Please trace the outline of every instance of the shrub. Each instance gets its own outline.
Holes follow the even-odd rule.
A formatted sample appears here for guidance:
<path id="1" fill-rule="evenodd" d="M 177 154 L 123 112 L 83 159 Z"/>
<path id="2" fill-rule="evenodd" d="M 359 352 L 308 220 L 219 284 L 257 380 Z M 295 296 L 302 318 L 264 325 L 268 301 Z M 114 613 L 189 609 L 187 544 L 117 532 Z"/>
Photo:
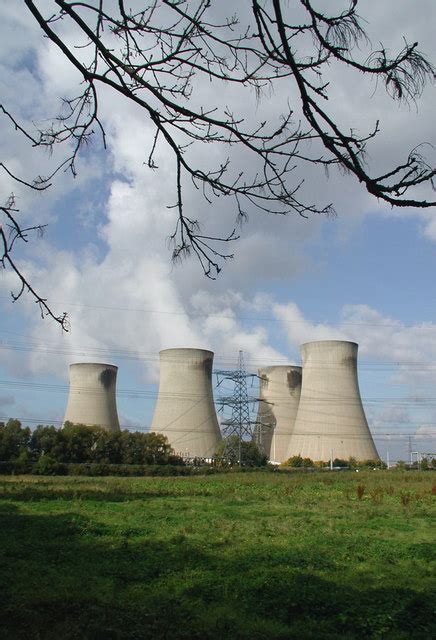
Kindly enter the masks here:
<path id="1" fill-rule="evenodd" d="M 30 439 L 30 429 L 22 427 L 20 421 L 16 419 L 9 419 L 6 424 L 2 423 L 0 425 L 0 461 L 11 461 L 17 459 L 23 451 L 27 451 Z"/>
<path id="2" fill-rule="evenodd" d="M 263 467 L 267 465 L 268 458 L 260 449 L 255 442 L 240 440 L 237 435 L 230 435 L 222 440 L 219 444 L 216 453 L 216 457 L 220 459 L 222 465 L 236 465 L 246 467 Z M 239 461 L 239 451 L 241 455 L 241 461 Z"/>
<path id="3" fill-rule="evenodd" d="M 63 463 L 57 461 L 51 457 L 47 454 L 42 454 L 39 458 L 37 462 L 33 466 L 32 473 L 38 475 L 66 475 L 67 473 L 66 465 Z"/>
<path id="4" fill-rule="evenodd" d="M 346 468 L 349 466 L 349 462 L 343 459 L 339 459 L 337 458 L 333 460 L 333 467 Z"/>
<path id="5" fill-rule="evenodd" d="M 285 466 L 295 468 L 299 468 L 303 467 L 303 458 L 299 455 L 294 455 L 284 462 L 282 463 L 284 467 Z"/>

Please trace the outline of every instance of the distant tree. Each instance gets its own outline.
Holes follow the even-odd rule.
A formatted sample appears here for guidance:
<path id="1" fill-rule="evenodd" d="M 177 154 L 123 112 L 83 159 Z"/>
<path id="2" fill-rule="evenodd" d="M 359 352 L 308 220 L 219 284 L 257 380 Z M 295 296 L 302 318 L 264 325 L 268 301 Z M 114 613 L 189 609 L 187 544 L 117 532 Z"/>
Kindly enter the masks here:
<path id="1" fill-rule="evenodd" d="M 30 440 L 30 429 L 27 427 L 22 427 L 20 421 L 16 419 L 9 419 L 7 423 L 0 425 L 0 461 L 9 461 L 18 459 L 21 455 L 22 459 L 25 451 L 27 452 Z"/>
<path id="2" fill-rule="evenodd" d="M 142 448 L 143 462 L 145 464 L 162 464 L 170 462 L 170 458 L 174 455 L 174 452 L 168 441 L 167 437 L 162 434 L 152 432 L 142 434 L 137 434 L 141 441 L 143 449 Z"/>
<path id="3" fill-rule="evenodd" d="M 358 462 L 356 458 L 354 457 L 349 457 L 348 462 L 348 466 L 352 469 L 356 468 L 358 466 Z"/>
<path id="4" fill-rule="evenodd" d="M 284 467 L 285 466 L 289 467 L 298 468 L 303 467 L 303 459 L 301 455 L 295 455 L 293 456 L 292 456 L 287 460 L 282 463 Z"/>
<path id="5" fill-rule="evenodd" d="M 303 467 L 307 468 L 311 468 L 314 467 L 314 463 L 310 458 L 306 457 L 307 458 L 303 458 Z"/>
<path id="6" fill-rule="evenodd" d="M 304 458 L 300 455 L 294 455 L 280 465 L 285 467 L 300 468 L 311 468 L 316 466 L 314 462 L 308 457 Z"/>
<path id="7" fill-rule="evenodd" d="M 61 474 L 63 475 L 66 473 L 65 466 L 60 463 L 53 456 L 44 453 L 40 455 L 33 468 L 33 473 L 40 475 L 57 475 Z"/>
<path id="8" fill-rule="evenodd" d="M 424 456 L 421 460 L 420 465 L 419 465 L 421 470 L 428 470 L 431 468 L 429 460 L 425 457 Z"/>
<path id="9" fill-rule="evenodd" d="M 369 468 L 383 469 L 387 466 L 381 459 L 377 459 L 373 460 L 369 459 L 368 460 L 364 460 L 359 462 L 359 466 Z"/>
<path id="10" fill-rule="evenodd" d="M 354 125 L 332 115 L 329 70 L 331 65 L 377 80 L 396 101 L 417 100 L 426 82 L 434 78 L 434 68 L 418 50 L 418 43 L 404 43 L 404 48 L 391 56 L 383 46 L 372 51 L 364 19 L 357 14 L 358 0 L 352 0 L 335 15 L 328 2 L 325 9 L 318 9 L 312 0 L 302 0 L 296 5 L 280 0 L 254 0 L 250 3 L 230 3 L 219 0 L 152 0 L 140 4 L 126 0 L 115 2 L 69 2 L 65 0 L 23 0 L 42 32 L 81 75 L 81 85 L 63 100 L 63 111 L 45 127 L 27 129 L 5 104 L 0 109 L 8 123 L 33 146 L 52 150 L 62 144 L 68 150 L 64 159 L 49 175 L 31 178 L 17 174 L 13 167 L 0 162 L 0 168 L 20 183 L 41 191 L 50 186 L 57 171 L 68 169 L 76 175 L 79 150 L 87 146 L 96 131 L 107 144 L 99 106 L 105 95 L 119 95 L 142 111 L 144 118 L 153 128 L 148 151 L 144 151 L 148 168 L 157 170 L 156 151 L 162 144 L 174 157 L 174 207 L 178 215 L 172 239 L 174 260 L 194 253 L 207 276 L 215 279 L 224 261 L 233 255 L 226 247 L 238 237 L 236 226 L 223 236 L 213 236 L 201 229 L 198 221 L 183 207 L 186 188 L 199 189 L 209 203 L 220 197 L 231 198 L 238 222 L 246 218 L 249 208 L 277 214 L 295 213 L 304 217 L 315 213 L 332 214 L 334 206 L 305 200 L 300 189 L 304 180 L 295 171 L 315 164 L 325 170 L 334 165 L 355 178 L 374 197 L 395 206 L 428 208 L 436 203 L 421 198 L 414 189 L 433 182 L 435 170 L 423 156 L 424 148 L 419 145 L 397 160 L 399 164 L 372 171 L 367 150 L 380 128 L 378 120 L 371 130 L 358 134 L 361 113 L 367 109 L 364 101 L 356 113 Z M 37 221 L 26 229 L 20 225 L 13 196 L 1 209 L 6 226 L 0 226 L 0 263 L 16 273 L 21 285 L 13 295 L 14 301 L 28 290 L 39 304 L 42 315 L 48 314 L 67 329 L 66 314 L 55 316 L 12 257 L 12 252 L 18 241 L 27 241 L 30 233 L 43 230 Z M 248 117 L 246 106 L 275 91 L 283 106 L 267 121 L 259 121 L 254 108 Z M 224 149 L 224 156 L 206 167 L 198 148 L 212 144 Z M 236 107 L 221 105 L 216 97 L 230 85 L 239 95 Z M 73 38 L 63 38 L 60 27 L 70 27 Z M 205 98 L 204 83 L 208 83 L 210 99 Z"/>
<path id="11" fill-rule="evenodd" d="M 333 460 L 333 465 L 334 467 L 345 468 L 349 466 L 349 462 L 346 460 L 337 458 Z"/>
<path id="12" fill-rule="evenodd" d="M 237 435 L 230 435 L 220 441 L 215 454 L 219 458 L 226 464 L 233 466 L 239 465 L 246 467 L 262 467 L 266 465 L 268 459 L 255 442 L 240 440 Z"/>
<path id="13" fill-rule="evenodd" d="M 137 438 L 135 433 L 125 430 L 121 432 L 120 438 L 122 463 L 127 464 L 142 464 L 143 458 L 143 448 L 139 439 Z"/>
<path id="14" fill-rule="evenodd" d="M 119 432 L 109 432 L 98 426 L 90 426 L 68 422 L 60 430 L 53 426 L 38 425 L 32 434 L 28 427 L 23 428 L 18 420 L 11 419 L 5 424 L 0 422 L 0 461 L 37 461 L 36 471 L 43 474 L 50 470 L 57 473 L 57 463 L 92 463 L 137 465 L 160 464 L 183 464 L 182 460 L 176 456 L 166 437 L 162 434 L 123 431 Z"/>
<path id="15" fill-rule="evenodd" d="M 136 432 L 131 432 L 124 430 L 121 434 L 121 440 L 122 462 L 126 464 L 165 464 L 169 462 L 174 454 L 173 450 L 168 442 L 168 439 L 162 434 L 151 432 L 146 433 Z"/>
<path id="16" fill-rule="evenodd" d="M 65 461 L 76 463 L 90 462 L 93 457 L 93 452 L 101 432 L 101 428 L 96 426 L 88 426 L 81 424 L 73 424 L 67 421 L 62 430 L 62 434 L 65 444 Z"/>
<path id="17" fill-rule="evenodd" d="M 109 464 L 118 464 L 122 463 L 122 445 L 121 434 L 117 432 L 109 432 L 103 429 L 100 429 L 96 435 L 91 454 L 93 463 L 94 462 Z"/>
<path id="18" fill-rule="evenodd" d="M 38 425 L 31 435 L 29 448 L 32 458 L 37 459 L 43 455 L 49 456 L 51 458 L 58 461 L 65 461 L 66 455 L 66 441 L 64 437 L 63 431 L 53 426 L 48 426 Z"/>

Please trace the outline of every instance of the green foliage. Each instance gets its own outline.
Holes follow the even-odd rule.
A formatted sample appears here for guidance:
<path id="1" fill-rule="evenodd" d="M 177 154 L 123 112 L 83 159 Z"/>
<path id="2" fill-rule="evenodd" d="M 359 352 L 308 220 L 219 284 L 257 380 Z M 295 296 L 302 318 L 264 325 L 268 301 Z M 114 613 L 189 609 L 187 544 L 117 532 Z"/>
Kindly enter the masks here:
<path id="1" fill-rule="evenodd" d="M 0 461 L 9 461 L 18 459 L 21 453 L 28 448 L 30 437 L 30 428 L 22 428 L 20 421 L 15 419 L 10 419 L 5 425 L 3 422 L 0 426 Z"/>
<path id="2" fill-rule="evenodd" d="M 54 473 L 56 468 L 60 469 L 60 473 L 64 473 L 63 466 L 56 467 L 56 464 L 73 463 L 77 464 L 130 465 L 183 465 L 183 460 L 175 455 L 166 437 L 161 434 L 123 431 L 119 432 L 109 432 L 97 426 L 88 426 L 66 422 L 62 429 L 57 429 L 53 426 L 38 425 L 32 434 L 29 428 L 23 428 L 18 420 L 9 420 L 6 425 L 0 423 L 0 462 L 36 462 L 35 473 Z"/>
<path id="3" fill-rule="evenodd" d="M 283 462 L 281 466 L 285 467 L 298 468 L 311 468 L 315 466 L 313 461 L 309 458 L 303 458 L 299 455 L 295 455 L 290 457 L 287 461 Z"/>
<path id="4" fill-rule="evenodd" d="M 255 442 L 242 440 L 236 435 L 224 437 L 219 444 L 215 455 L 222 460 L 222 464 L 232 466 L 239 465 L 243 467 L 262 467 L 266 466 L 268 458 L 260 449 Z"/>
<path id="5" fill-rule="evenodd" d="M 356 458 L 351 456 L 348 460 L 348 464 L 349 468 L 354 469 L 358 467 L 358 462 Z"/>
<path id="6" fill-rule="evenodd" d="M 349 464 L 349 463 L 347 460 L 335 458 L 333 461 L 333 467 L 340 468 L 348 468 Z"/>
<path id="7" fill-rule="evenodd" d="M 112 476 L 129 477 L 160 476 L 173 476 L 194 475 L 196 470 L 192 467 L 182 466 L 178 466 L 170 464 L 161 464 L 133 465 L 98 463 L 72 463 L 68 464 L 63 464 L 61 470 L 65 475 L 76 476 L 88 476 L 93 477 Z"/>
<path id="8" fill-rule="evenodd" d="M 359 467 L 363 468 L 374 469 L 385 469 L 386 465 L 382 460 L 378 459 L 374 460 L 368 459 L 369 460 L 364 460 L 359 462 Z"/>
<path id="9" fill-rule="evenodd" d="M 63 432 L 57 429 L 53 426 L 48 426 L 38 425 L 32 433 L 29 446 L 30 454 L 33 459 L 38 459 L 40 456 L 45 454 L 52 457 L 54 460 L 63 461 L 66 456 L 66 444 Z"/>
<path id="10" fill-rule="evenodd" d="M 65 464 L 57 461 L 48 454 L 42 454 L 36 463 L 33 467 L 33 473 L 37 475 L 67 475 L 67 470 Z"/>
<path id="11" fill-rule="evenodd" d="M 93 459 L 94 450 L 98 439 L 102 434 L 102 429 L 98 427 L 91 427 L 80 424 L 74 424 L 66 422 L 63 427 L 61 435 L 65 443 L 65 448 L 64 461 L 81 463 L 82 462 L 87 462 Z"/>
<path id="12" fill-rule="evenodd" d="M 421 470 L 429 470 L 431 467 L 429 460 L 425 457 L 424 456 L 421 460 L 420 464 L 419 466 Z"/>

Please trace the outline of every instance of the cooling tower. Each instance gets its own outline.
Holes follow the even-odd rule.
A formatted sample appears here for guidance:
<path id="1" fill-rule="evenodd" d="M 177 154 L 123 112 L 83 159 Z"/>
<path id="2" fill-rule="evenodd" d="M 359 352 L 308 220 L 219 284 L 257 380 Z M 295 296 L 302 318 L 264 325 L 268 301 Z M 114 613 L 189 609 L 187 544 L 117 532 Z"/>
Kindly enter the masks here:
<path id="1" fill-rule="evenodd" d="M 254 434 L 254 439 L 272 462 L 283 462 L 286 458 L 290 443 L 290 438 L 293 431 L 300 398 L 302 373 L 301 367 L 287 365 L 289 366 L 271 366 L 259 370 L 260 384 L 259 407 L 256 426 Z"/>
<path id="2" fill-rule="evenodd" d="M 76 424 L 95 425 L 100 426 L 108 431 L 120 431 L 116 405 L 116 378 L 118 368 L 114 365 L 98 363 L 76 363 L 70 365 L 70 385 L 68 401 L 64 422 L 68 421 Z"/>
<path id="3" fill-rule="evenodd" d="M 361 460 L 378 459 L 378 455 L 370 432 L 363 408 L 358 384 L 357 369 L 357 358 L 358 344 L 351 342 L 330 340 L 303 344 L 301 348 L 303 370 L 301 396 L 293 433 L 291 437 L 290 444 L 286 457 L 297 455 L 310 458 L 314 461 L 328 461 L 331 457 L 346 460 L 351 457 Z"/>
<path id="4" fill-rule="evenodd" d="M 161 350 L 160 355 L 160 383 L 156 407 L 150 430 L 165 435 L 176 454 L 191 458 L 196 457 L 208 458 L 214 455 L 221 437 L 214 405 L 212 386 L 212 375 L 213 353 L 206 350 L 186 348 Z"/>

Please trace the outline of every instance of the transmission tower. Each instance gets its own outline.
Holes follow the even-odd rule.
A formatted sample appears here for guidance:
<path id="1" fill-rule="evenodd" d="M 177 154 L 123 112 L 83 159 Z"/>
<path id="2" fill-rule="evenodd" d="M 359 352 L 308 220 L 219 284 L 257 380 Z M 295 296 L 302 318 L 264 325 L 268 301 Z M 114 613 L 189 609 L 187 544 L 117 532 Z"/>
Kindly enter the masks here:
<path id="1" fill-rule="evenodd" d="M 226 444 L 224 455 L 234 459 L 236 457 L 240 466 L 242 463 L 242 440 L 252 440 L 253 428 L 257 420 L 251 420 L 250 411 L 250 404 L 258 400 L 248 395 L 247 386 L 247 378 L 259 377 L 255 374 L 247 374 L 244 365 L 243 352 L 239 350 L 238 367 L 236 370 L 219 370 L 215 372 L 217 376 L 217 386 L 219 387 L 223 381 L 230 381 L 234 383 L 234 388 L 232 396 L 222 397 L 217 400 L 219 410 L 223 410 L 225 406 L 231 408 L 231 417 L 221 421 L 222 434 L 226 439 Z M 232 438 L 229 436 L 237 436 L 237 438 Z"/>

